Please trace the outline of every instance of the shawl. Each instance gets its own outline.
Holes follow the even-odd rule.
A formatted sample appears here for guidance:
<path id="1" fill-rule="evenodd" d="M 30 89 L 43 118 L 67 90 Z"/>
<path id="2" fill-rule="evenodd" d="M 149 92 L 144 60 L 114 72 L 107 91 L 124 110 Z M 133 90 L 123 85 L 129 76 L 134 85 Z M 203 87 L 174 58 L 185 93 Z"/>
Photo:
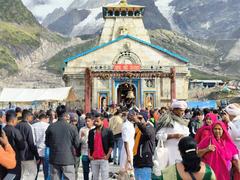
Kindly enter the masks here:
<path id="1" fill-rule="evenodd" d="M 173 128 L 174 122 L 177 122 L 182 125 L 187 126 L 188 126 L 188 122 L 187 120 L 177 116 L 171 112 L 169 113 L 164 113 L 159 120 L 157 125 L 157 129 L 156 132 L 161 129 L 164 128 Z"/>
<path id="2" fill-rule="evenodd" d="M 199 149 L 207 148 L 210 144 L 212 144 L 216 146 L 216 150 L 212 152 L 209 152 L 204 155 L 202 159 L 204 163 L 208 164 L 213 170 L 218 180 L 230 180 L 230 171 L 229 171 L 227 162 L 232 160 L 233 156 L 237 154 L 238 154 L 238 150 L 234 143 L 233 142 L 225 126 L 221 121 L 217 121 L 211 125 L 211 135 L 200 142 L 198 146 Z M 223 134 L 220 140 L 216 139 L 213 133 L 213 128 L 218 124 L 221 126 L 223 130 Z"/>
<path id="3" fill-rule="evenodd" d="M 137 155 L 139 145 L 142 133 L 141 132 L 139 128 L 137 127 L 135 130 L 135 141 L 133 151 L 133 156 Z"/>

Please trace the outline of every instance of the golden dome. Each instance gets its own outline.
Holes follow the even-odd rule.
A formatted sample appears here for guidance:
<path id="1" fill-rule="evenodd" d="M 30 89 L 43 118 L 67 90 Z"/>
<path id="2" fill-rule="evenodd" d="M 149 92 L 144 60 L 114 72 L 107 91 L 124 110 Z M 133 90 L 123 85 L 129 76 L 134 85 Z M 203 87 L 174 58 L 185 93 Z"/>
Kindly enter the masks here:
<path id="1" fill-rule="evenodd" d="M 120 3 L 121 6 L 127 6 L 128 5 L 127 0 L 121 0 Z"/>

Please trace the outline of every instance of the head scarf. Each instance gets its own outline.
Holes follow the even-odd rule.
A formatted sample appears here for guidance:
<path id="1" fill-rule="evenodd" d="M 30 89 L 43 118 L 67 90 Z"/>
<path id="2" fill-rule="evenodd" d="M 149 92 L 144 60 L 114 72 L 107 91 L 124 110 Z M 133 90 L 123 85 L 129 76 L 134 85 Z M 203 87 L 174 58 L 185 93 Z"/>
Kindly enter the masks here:
<path id="1" fill-rule="evenodd" d="M 215 114 L 213 113 L 210 113 L 206 114 L 206 115 L 203 120 L 204 121 L 204 125 L 202 126 L 207 126 L 206 121 L 206 120 L 210 118 L 212 120 L 212 124 L 216 122 L 217 122 L 218 118 L 219 117 Z"/>
<path id="2" fill-rule="evenodd" d="M 187 109 L 187 103 L 184 101 L 180 101 L 176 100 L 174 101 L 173 101 L 171 106 L 173 110 L 174 109 Z"/>
<path id="3" fill-rule="evenodd" d="M 195 141 L 196 139 L 197 143 L 200 143 L 200 141 L 209 135 L 210 135 L 211 129 L 212 127 L 207 125 L 206 122 L 206 121 L 209 117 L 212 121 L 212 123 L 218 122 L 217 121 L 217 115 L 212 113 L 208 113 L 204 118 L 203 122 L 204 120 L 204 122 L 203 126 L 197 130 L 197 132 L 195 136 Z"/>
<path id="4" fill-rule="evenodd" d="M 209 152 L 204 155 L 202 159 L 204 163 L 207 163 L 214 171 L 217 178 L 218 179 L 226 180 L 230 180 L 229 161 L 231 161 L 234 155 L 238 154 L 238 150 L 234 143 L 233 142 L 225 126 L 221 121 L 217 121 L 211 125 L 211 135 L 207 137 L 199 143 L 198 148 L 201 149 L 206 148 L 211 144 L 216 146 L 216 150 L 212 152 Z M 217 140 L 214 135 L 213 131 L 214 127 L 218 124 L 221 126 L 223 130 L 223 134 L 220 140 Z"/>
<path id="5" fill-rule="evenodd" d="M 240 114 L 240 107 L 236 104 L 231 104 L 229 105 L 225 108 L 225 109 L 228 114 L 232 116 L 239 116 Z"/>

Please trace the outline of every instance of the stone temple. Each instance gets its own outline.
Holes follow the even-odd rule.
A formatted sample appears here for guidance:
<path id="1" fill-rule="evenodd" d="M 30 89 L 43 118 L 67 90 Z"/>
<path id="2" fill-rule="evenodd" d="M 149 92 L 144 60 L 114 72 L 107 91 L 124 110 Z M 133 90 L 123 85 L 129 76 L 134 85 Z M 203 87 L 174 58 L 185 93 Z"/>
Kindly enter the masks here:
<path id="1" fill-rule="evenodd" d="M 188 60 L 180 55 L 158 46 L 151 43 L 148 33 L 144 26 L 143 19 L 145 8 L 144 6 L 132 5 L 128 4 L 126 0 L 121 0 L 120 3 L 107 5 L 103 7 L 103 16 L 105 22 L 99 42 L 99 45 L 87 51 L 64 60 L 66 65 L 64 72 L 63 78 L 66 86 L 72 86 L 79 98 L 78 104 L 87 111 L 93 108 L 103 109 L 112 104 L 123 104 L 130 94 L 134 99 L 135 105 L 139 107 L 159 107 L 168 105 L 174 99 L 186 100 L 188 97 L 188 79 L 189 75 L 188 64 Z"/>

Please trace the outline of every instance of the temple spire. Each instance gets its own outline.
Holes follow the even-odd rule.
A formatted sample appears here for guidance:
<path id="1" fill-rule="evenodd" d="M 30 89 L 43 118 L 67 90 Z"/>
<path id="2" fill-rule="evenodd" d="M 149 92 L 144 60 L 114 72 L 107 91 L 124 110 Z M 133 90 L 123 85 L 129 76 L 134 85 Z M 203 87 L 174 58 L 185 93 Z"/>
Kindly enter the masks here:
<path id="1" fill-rule="evenodd" d="M 120 5 L 127 6 L 128 4 L 127 0 L 121 0 L 120 3 Z"/>

